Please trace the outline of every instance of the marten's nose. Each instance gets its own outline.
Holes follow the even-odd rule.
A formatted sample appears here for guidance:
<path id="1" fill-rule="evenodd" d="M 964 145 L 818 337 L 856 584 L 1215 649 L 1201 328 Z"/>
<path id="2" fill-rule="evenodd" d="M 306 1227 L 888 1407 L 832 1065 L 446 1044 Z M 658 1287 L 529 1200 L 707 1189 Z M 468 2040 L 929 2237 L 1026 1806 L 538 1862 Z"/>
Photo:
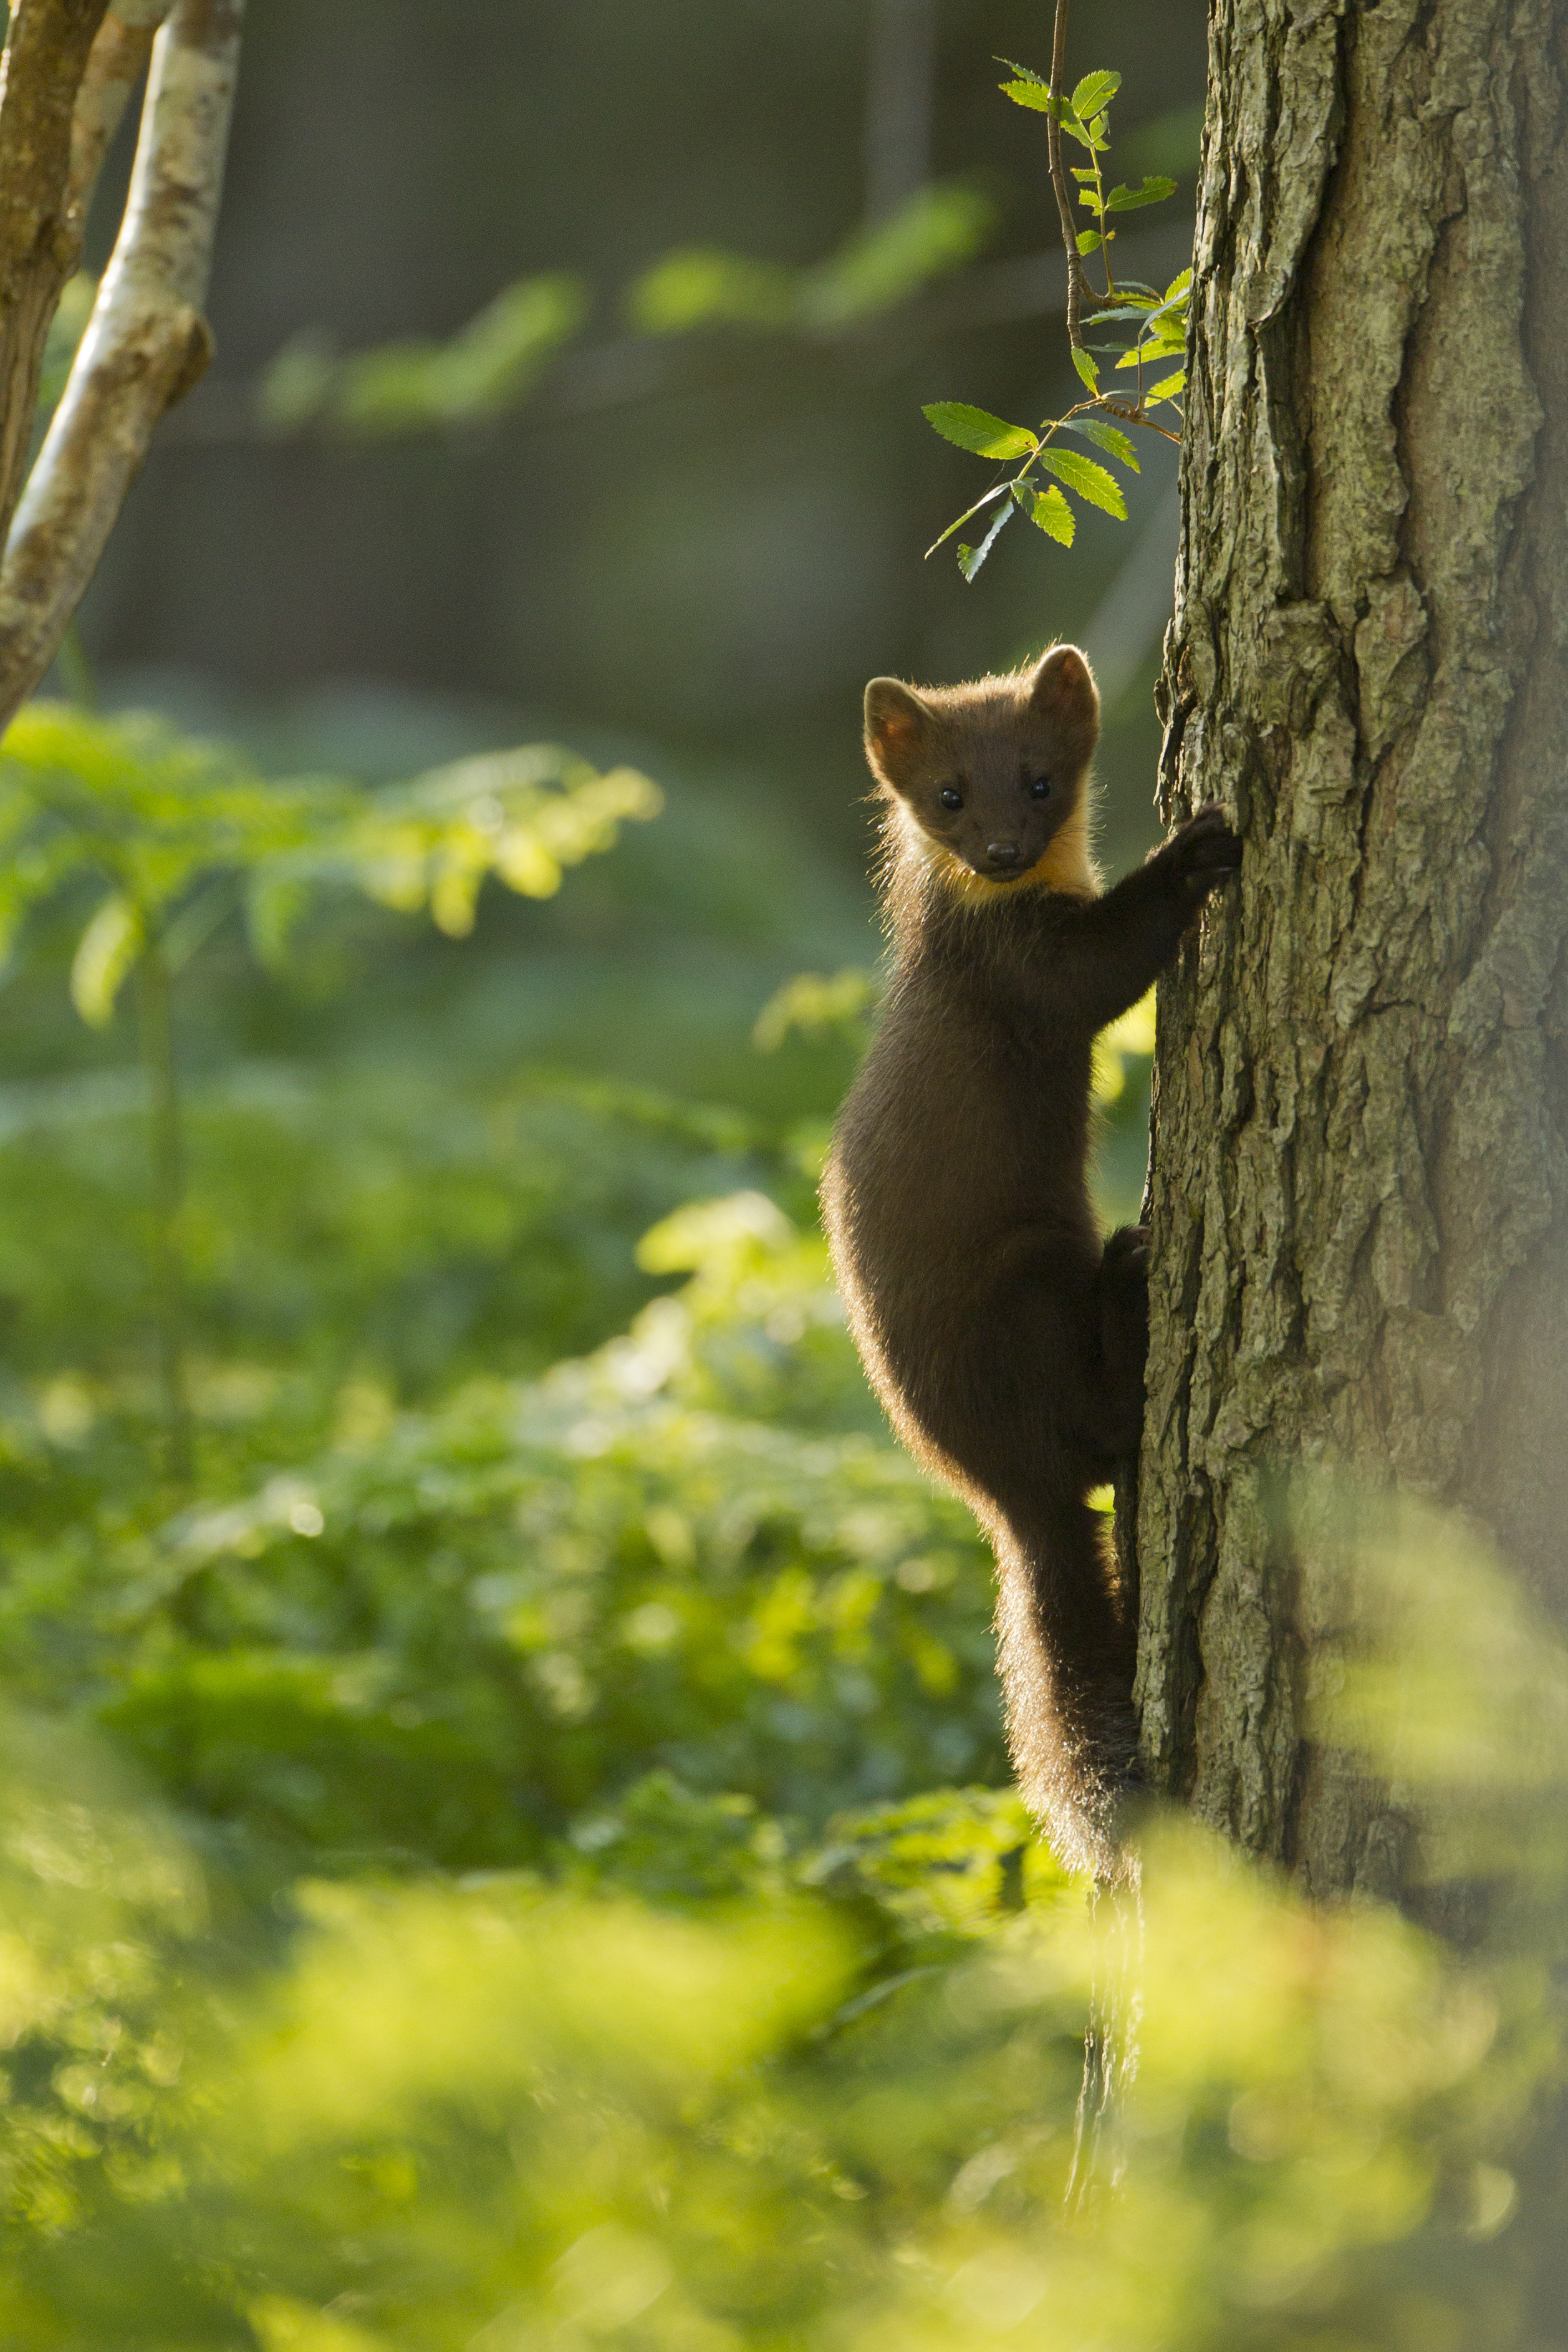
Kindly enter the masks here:
<path id="1" fill-rule="evenodd" d="M 991 864 L 1001 866 L 1010 866 L 1018 863 L 1020 856 L 1019 846 L 1015 841 L 999 841 L 988 844 L 987 856 Z"/>

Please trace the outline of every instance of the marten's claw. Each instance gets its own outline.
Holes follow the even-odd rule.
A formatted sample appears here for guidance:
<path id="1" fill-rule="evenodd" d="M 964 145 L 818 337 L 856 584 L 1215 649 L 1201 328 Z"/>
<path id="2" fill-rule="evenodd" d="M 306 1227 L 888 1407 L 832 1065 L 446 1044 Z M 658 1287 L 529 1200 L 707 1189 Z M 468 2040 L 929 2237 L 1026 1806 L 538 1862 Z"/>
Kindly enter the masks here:
<path id="1" fill-rule="evenodd" d="M 1103 1266 L 1106 1276 L 1146 1280 L 1149 1256 L 1150 1231 L 1145 1225 L 1131 1225 L 1116 1229 L 1107 1239 L 1103 1247 Z"/>
<path id="2" fill-rule="evenodd" d="M 1167 862 L 1182 880 L 1206 893 L 1241 866 L 1241 841 L 1230 827 L 1224 807 L 1217 803 L 1205 805 L 1177 831 L 1155 856 Z"/>

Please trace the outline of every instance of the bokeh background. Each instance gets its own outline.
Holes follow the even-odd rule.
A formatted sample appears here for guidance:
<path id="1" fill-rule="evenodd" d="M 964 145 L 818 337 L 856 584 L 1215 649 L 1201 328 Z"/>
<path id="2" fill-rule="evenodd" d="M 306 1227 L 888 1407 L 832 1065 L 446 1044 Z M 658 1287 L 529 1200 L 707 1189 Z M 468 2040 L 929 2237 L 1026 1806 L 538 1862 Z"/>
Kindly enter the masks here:
<path id="1" fill-rule="evenodd" d="M 99 697 L 239 742 L 266 772 L 335 772 L 382 782 L 474 751 L 543 738 L 647 772 L 667 805 L 542 908 L 487 887 L 476 936 L 451 946 L 421 924 L 335 926 L 281 982 L 259 983 L 236 926 L 216 931 L 177 1016 L 188 1076 L 334 1102 L 337 1122 L 372 1094 L 430 1141 L 530 1073 L 650 1087 L 746 1111 L 776 1138 L 801 1120 L 827 1121 L 852 1065 L 853 1041 L 829 1028 L 759 1055 L 752 1024 L 791 972 L 875 963 L 858 698 L 869 674 L 945 679 L 1016 662 L 1059 635 L 1087 643 L 1105 684 L 1102 842 L 1113 868 L 1140 856 L 1153 835 L 1154 677 L 1175 552 L 1174 450 L 1147 435 L 1125 524 L 1086 509 L 1071 554 L 1019 523 L 971 586 L 933 541 L 990 478 L 925 425 L 921 403 L 956 396 L 1029 419 L 1071 397 L 1042 121 L 1000 99 L 995 53 L 1045 64 L 1046 19 L 1013 0 L 875 0 L 875 5 L 391 5 L 261 6 L 249 24 L 211 302 L 219 355 L 209 379 L 166 421 L 83 612 L 82 638 Z M 397 1356 L 434 1370 L 467 1338 L 490 1367 L 535 1368 L 606 1336 L 653 1287 L 632 1257 L 640 1227 L 716 1171 L 650 1153 L 590 1213 L 580 1171 L 557 1201 L 553 1265 L 519 1277 L 515 1181 L 495 1252 L 411 1248 Z M 828 264 L 933 183 L 970 206 L 967 257 L 913 270 L 907 293 L 805 326 L 700 321 L 686 331 L 643 331 L 638 286 L 671 253 L 716 247 L 779 271 Z M 1115 171 L 1172 170 L 1178 196 L 1125 223 L 1121 266 L 1162 283 L 1186 261 L 1204 62 L 1202 14 L 1128 4 L 1078 28 L 1083 68 L 1117 58 Z M 298 375 L 448 341 L 506 288 L 545 278 L 578 321 L 517 394 L 487 412 L 433 416 L 397 394 L 350 415 L 276 397 Z M 67 922 L 12 982 L 17 1076 L 105 1076 L 123 1062 L 133 1015 L 95 1038 L 72 1019 L 60 981 L 76 936 Z M 106 1196 L 102 1267 L 76 1334 L 100 1349 L 131 1308 L 139 1239 Z M 1143 1152 L 1135 1069 L 1112 1123 L 1104 1165 L 1108 1214 L 1135 1207 Z M 101 196 L 89 261 L 108 250 L 130 141 Z M 214 1209 L 259 1265 L 256 1202 Z M 195 1175 L 235 1194 L 234 1139 L 201 1157 Z M 310 1273 L 273 1290 L 326 1283 L 342 1320 L 341 1270 L 319 1252 Z M 16 1272 L 14 1317 L 31 1330 L 37 1276 Z M 580 1304 L 542 1323 L 523 1303 L 532 1287 Z"/>

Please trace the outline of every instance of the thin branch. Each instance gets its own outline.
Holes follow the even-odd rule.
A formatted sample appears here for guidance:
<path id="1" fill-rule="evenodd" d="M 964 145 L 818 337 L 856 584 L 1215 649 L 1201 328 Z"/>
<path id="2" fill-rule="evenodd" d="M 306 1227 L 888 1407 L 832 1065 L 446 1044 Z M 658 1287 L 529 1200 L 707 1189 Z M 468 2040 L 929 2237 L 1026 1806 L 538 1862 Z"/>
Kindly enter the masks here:
<path id="1" fill-rule="evenodd" d="M 147 68 L 155 34 L 169 13 L 172 0 L 113 0 L 93 43 L 74 109 L 68 173 L 62 224 L 78 256 L 91 203 L 105 155 L 131 97 Z"/>
<path id="2" fill-rule="evenodd" d="M 211 356 L 212 338 L 203 314 L 240 43 L 243 0 L 177 0 L 154 45 L 132 180 L 120 233 L 67 386 L 18 508 L 0 572 L 0 730 L 43 677 L 88 584 L 161 415 L 198 380 Z"/>
<path id="3" fill-rule="evenodd" d="M 1070 341 L 1075 347 L 1082 344 L 1080 319 L 1082 295 L 1092 290 L 1087 287 L 1076 242 L 1075 217 L 1061 157 L 1061 126 L 1055 111 L 1047 114 L 1047 143 L 1051 176 L 1058 205 L 1068 268 L 1067 323 Z M 1050 93 L 1059 101 L 1064 97 L 1066 37 L 1069 0 L 1056 0 Z"/>
<path id="4" fill-rule="evenodd" d="M 185 1367 L 185 1296 L 180 1226 L 183 1191 L 182 1115 L 173 1048 L 169 971 L 161 940 L 151 936 L 137 964 L 141 1059 L 147 1080 L 151 1179 L 150 1220 L 150 1275 L 162 1412 L 166 1476 L 176 1486 L 188 1483 L 192 1467 L 191 1428 Z"/>
<path id="5" fill-rule="evenodd" d="M 0 79 L 0 534 L 9 524 L 26 463 L 47 334 L 65 281 L 75 268 L 79 250 L 64 228 L 76 102 L 108 0 L 17 0 L 11 9 Z"/>

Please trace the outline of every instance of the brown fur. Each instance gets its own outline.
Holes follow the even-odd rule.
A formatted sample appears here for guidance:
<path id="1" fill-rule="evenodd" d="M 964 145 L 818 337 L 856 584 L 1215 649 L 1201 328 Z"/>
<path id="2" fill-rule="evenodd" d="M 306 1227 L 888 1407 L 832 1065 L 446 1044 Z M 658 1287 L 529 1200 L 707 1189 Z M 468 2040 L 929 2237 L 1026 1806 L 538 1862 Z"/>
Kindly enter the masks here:
<path id="1" fill-rule="evenodd" d="M 894 951 L 891 984 L 879 1031 L 841 1115 L 822 1192 L 826 1222 L 856 1344 L 896 1433 L 919 1462 L 963 1493 L 991 1540 L 998 1563 L 998 1631 L 1011 1751 L 1023 1794 L 1066 1860 L 1103 1872 L 1116 1867 L 1116 1800 L 1135 1771 L 1134 1634 L 1100 1517 L 1085 1500 L 1139 1441 L 1146 1329 L 1145 1234 L 1127 1227 L 1102 1245 L 1087 1192 L 1092 1038 L 1144 993 L 1207 895 L 1239 862 L 1239 847 L 1217 809 L 1200 812 L 1138 871 L 1103 894 L 1089 847 L 1088 774 L 1099 727 L 1098 698 L 1082 654 L 1061 646 L 1019 674 L 920 692 L 881 679 L 866 689 L 866 749 L 884 812 L 881 889 Z M 942 806 L 943 788 L 962 795 L 957 812 Z"/>

